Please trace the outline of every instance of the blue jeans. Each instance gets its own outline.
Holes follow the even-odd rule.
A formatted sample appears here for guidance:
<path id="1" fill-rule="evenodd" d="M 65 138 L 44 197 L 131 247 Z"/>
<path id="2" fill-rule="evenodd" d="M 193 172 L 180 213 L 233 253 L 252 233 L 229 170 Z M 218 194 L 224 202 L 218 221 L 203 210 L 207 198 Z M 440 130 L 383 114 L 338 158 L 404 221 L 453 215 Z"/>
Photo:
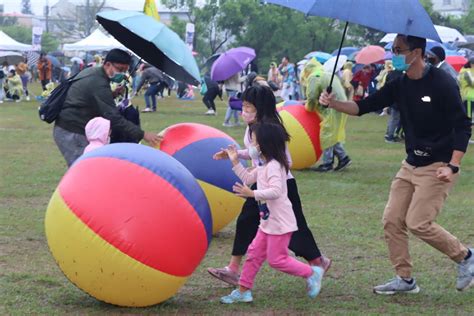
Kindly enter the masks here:
<path id="1" fill-rule="evenodd" d="M 228 106 L 225 116 L 224 123 L 229 123 L 230 120 L 233 115 L 235 123 L 238 123 L 239 121 L 239 111 L 231 109 L 231 108 L 232 107 Z M 233 90 L 226 90 L 227 94 L 229 98 L 236 95 L 237 93 L 237 91 Z"/>
<path id="2" fill-rule="evenodd" d="M 340 161 L 348 156 L 347 155 L 341 143 L 336 143 L 335 145 L 328 148 L 323 151 L 323 163 L 324 165 L 331 164 L 331 166 L 334 162 L 334 155 L 336 155 L 339 161 Z"/>
<path id="3" fill-rule="evenodd" d="M 150 98 L 151 100 L 153 110 L 156 110 L 156 95 L 158 92 L 158 85 L 156 84 L 151 84 L 147 90 L 146 91 L 144 95 L 146 106 L 146 108 L 150 108 Z"/>
<path id="4" fill-rule="evenodd" d="M 386 136 L 390 138 L 394 137 L 395 132 L 400 123 L 400 112 L 399 110 L 394 108 L 395 107 L 391 107 L 390 110 L 390 116 L 388 120 L 387 130 L 386 131 Z"/>

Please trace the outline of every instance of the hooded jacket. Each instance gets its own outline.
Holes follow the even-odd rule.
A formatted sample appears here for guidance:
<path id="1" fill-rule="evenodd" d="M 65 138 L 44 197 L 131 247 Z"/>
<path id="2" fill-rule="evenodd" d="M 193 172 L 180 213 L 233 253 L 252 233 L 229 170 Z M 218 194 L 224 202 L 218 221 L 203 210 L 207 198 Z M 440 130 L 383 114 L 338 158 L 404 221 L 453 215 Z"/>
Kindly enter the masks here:
<path id="1" fill-rule="evenodd" d="M 90 144 L 85 148 L 84 153 L 86 153 L 95 149 L 103 146 L 109 144 L 110 125 L 110 121 L 101 117 L 95 117 L 88 122 L 85 127 L 85 133 L 87 138 Z"/>

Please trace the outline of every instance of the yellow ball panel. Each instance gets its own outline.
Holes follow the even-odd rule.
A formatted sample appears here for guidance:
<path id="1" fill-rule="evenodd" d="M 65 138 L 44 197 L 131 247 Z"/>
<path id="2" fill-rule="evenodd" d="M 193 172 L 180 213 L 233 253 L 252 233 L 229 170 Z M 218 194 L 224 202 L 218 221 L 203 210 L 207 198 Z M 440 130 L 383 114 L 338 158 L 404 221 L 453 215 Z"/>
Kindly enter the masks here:
<path id="1" fill-rule="evenodd" d="M 317 162 L 317 158 L 315 152 L 314 147 L 310 139 L 305 130 L 295 117 L 293 117 L 290 113 L 283 110 L 279 112 L 280 116 L 281 116 L 285 127 L 291 137 L 288 147 L 291 155 L 292 161 L 292 165 L 291 169 L 303 169 L 308 168 L 313 165 Z"/>
<path id="2" fill-rule="evenodd" d="M 47 210 L 45 220 L 45 229 L 49 247 L 55 259 L 66 276 L 71 281 L 83 290 L 99 300 L 122 306 L 133 306 L 137 307 L 157 304 L 173 296 L 185 282 L 187 278 L 174 276 L 156 270 L 141 263 L 118 250 L 103 239 L 82 222 L 67 206 L 57 190 L 52 197 Z"/>
<path id="3" fill-rule="evenodd" d="M 212 185 L 206 182 L 199 180 L 197 180 L 199 184 L 203 190 L 207 198 L 211 211 L 213 223 L 213 234 L 217 233 L 235 219 L 235 218 L 240 212 L 243 205 L 245 201 L 243 198 L 239 197 L 232 193 Z"/>

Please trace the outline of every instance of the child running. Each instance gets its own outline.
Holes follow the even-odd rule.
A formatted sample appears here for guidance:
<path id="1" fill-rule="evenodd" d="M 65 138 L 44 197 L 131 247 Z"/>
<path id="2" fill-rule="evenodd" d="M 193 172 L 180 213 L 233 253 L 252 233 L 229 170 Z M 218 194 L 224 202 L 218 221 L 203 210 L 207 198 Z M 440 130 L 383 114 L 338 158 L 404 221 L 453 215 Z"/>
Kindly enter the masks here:
<path id="1" fill-rule="evenodd" d="M 225 151 L 232 163 L 235 174 L 242 180 L 244 184 L 236 183 L 233 187 L 234 192 L 239 196 L 246 198 L 253 198 L 258 201 L 261 219 L 257 233 L 247 251 L 247 258 L 244 264 L 239 282 L 239 288 L 235 290 L 229 295 L 221 298 L 221 302 L 227 304 L 238 302 L 253 302 L 251 290 L 256 276 L 266 259 L 272 268 L 296 276 L 305 278 L 307 282 L 307 289 L 309 298 L 315 298 L 319 293 L 324 270 L 319 267 L 303 263 L 288 255 L 288 248 L 292 234 L 298 230 L 296 219 L 292 209 L 292 205 L 287 195 L 287 185 L 286 180 L 289 169 L 289 164 L 286 153 L 286 143 L 288 139 L 288 135 L 281 125 L 272 123 L 261 123 L 252 125 L 251 130 L 252 143 L 249 148 L 249 154 L 251 158 L 259 161 L 258 167 L 245 169 L 240 162 L 238 153 L 235 146 L 230 146 Z M 252 190 L 246 185 L 253 185 L 256 181 L 258 189 Z"/>
<path id="2" fill-rule="evenodd" d="M 248 197 L 245 201 L 240 214 L 237 220 L 231 259 L 228 265 L 222 268 L 208 268 L 208 272 L 213 276 L 220 280 L 232 285 L 238 286 L 240 265 L 248 247 L 256 235 L 260 221 L 258 205 L 254 198 Z M 297 222 L 298 230 L 292 234 L 289 248 L 294 252 L 296 256 L 300 256 L 307 260 L 310 265 L 318 266 L 327 271 L 331 264 L 331 260 L 322 255 L 318 247 L 311 231 L 308 226 L 303 212 L 296 181 L 290 171 L 286 176 L 287 190 L 288 198 L 292 205 L 293 212 Z M 238 150 L 239 158 L 244 159 L 250 159 L 249 150 L 251 142 L 249 126 L 262 121 L 278 124 L 284 129 L 281 119 L 276 110 L 276 104 L 275 97 L 272 90 L 268 87 L 259 85 L 255 85 L 248 88 L 242 95 L 243 102 L 242 115 L 243 120 L 248 124 L 244 138 L 246 149 Z M 228 159 L 226 151 L 220 151 L 214 155 L 214 159 Z M 288 150 L 286 150 L 287 159 L 291 168 L 291 157 Z M 253 166 L 258 166 L 258 159 L 252 159 Z M 256 188 L 255 184 L 252 188 Z"/>

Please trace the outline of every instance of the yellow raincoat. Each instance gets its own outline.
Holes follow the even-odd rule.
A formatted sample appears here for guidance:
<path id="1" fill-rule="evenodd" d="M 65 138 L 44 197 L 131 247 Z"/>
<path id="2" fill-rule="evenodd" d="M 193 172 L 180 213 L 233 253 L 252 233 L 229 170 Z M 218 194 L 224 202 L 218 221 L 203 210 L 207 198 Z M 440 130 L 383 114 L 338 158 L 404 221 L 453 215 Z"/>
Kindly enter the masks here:
<path id="1" fill-rule="evenodd" d="M 7 86 L 8 92 L 12 95 L 16 95 L 20 97 L 21 97 L 23 91 L 21 79 L 19 75 L 17 74 L 8 77 L 7 82 Z"/>
<path id="2" fill-rule="evenodd" d="M 467 103 L 467 112 L 468 116 L 472 119 L 472 108 L 474 104 L 474 69 L 472 63 L 470 68 L 462 68 L 462 69 L 459 75 L 459 78 L 461 93 L 462 100 Z"/>
<path id="3" fill-rule="evenodd" d="M 324 71 L 323 67 L 318 61 L 313 58 L 304 67 L 301 77 L 301 84 L 304 94 L 307 98 L 306 105 L 306 110 L 312 112 L 316 112 L 319 116 L 321 120 L 320 129 L 320 136 L 321 146 L 323 150 L 333 146 L 338 143 L 343 143 L 345 140 L 345 127 L 347 119 L 347 114 L 341 113 L 333 109 L 323 107 L 319 103 L 319 96 L 330 84 L 331 74 Z M 338 77 L 335 75 L 332 86 L 332 92 L 336 94 L 336 99 L 342 101 L 346 101 L 347 99 L 344 89 Z"/>

